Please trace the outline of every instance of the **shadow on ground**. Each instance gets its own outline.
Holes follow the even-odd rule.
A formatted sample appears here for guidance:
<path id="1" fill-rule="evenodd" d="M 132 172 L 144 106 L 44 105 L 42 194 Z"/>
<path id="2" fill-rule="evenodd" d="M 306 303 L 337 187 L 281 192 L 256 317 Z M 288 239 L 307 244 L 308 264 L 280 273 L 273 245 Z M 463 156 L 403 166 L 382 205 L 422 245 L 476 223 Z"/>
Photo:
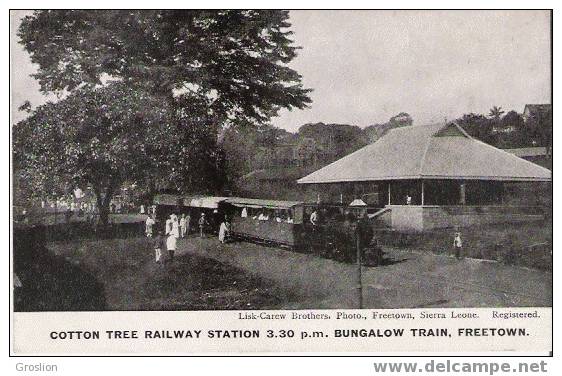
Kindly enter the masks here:
<path id="1" fill-rule="evenodd" d="M 43 233 L 30 231 L 18 232 L 14 233 L 14 271 L 18 278 L 19 283 L 14 289 L 14 311 L 98 311 L 107 309 L 103 286 L 91 273 L 61 256 L 52 255 L 45 246 Z"/>
<path id="2" fill-rule="evenodd" d="M 202 256 L 178 253 L 172 262 L 165 251 L 162 265 L 154 262 L 154 248 L 151 240 L 144 237 L 91 240 L 85 239 L 55 242 L 45 242 L 44 233 L 26 230 L 18 232 L 14 239 L 14 270 L 23 287 L 15 287 L 15 311 L 94 311 L 103 310 L 114 311 L 137 310 L 216 310 L 271 309 L 279 308 L 292 299 L 291 294 L 271 281 L 228 264 Z"/>
<path id="3" fill-rule="evenodd" d="M 386 255 L 382 258 L 380 266 L 388 266 L 401 263 L 408 261 L 408 258 L 394 258 L 390 256 L 386 256 Z"/>

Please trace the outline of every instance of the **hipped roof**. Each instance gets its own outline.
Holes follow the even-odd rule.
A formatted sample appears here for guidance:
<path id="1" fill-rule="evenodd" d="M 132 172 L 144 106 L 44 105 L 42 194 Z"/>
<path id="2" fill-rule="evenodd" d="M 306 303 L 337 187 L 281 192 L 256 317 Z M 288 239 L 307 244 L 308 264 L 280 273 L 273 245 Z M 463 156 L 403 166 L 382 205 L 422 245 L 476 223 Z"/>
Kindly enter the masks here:
<path id="1" fill-rule="evenodd" d="M 551 172 L 547 169 L 475 139 L 470 136 L 457 124 L 438 124 L 426 126 L 410 126 L 393 129 L 374 143 L 356 151 L 298 180 L 302 184 L 334 183 L 339 182 L 390 180 L 405 179 L 448 179 L 522 181 L 551 181 Z"/>

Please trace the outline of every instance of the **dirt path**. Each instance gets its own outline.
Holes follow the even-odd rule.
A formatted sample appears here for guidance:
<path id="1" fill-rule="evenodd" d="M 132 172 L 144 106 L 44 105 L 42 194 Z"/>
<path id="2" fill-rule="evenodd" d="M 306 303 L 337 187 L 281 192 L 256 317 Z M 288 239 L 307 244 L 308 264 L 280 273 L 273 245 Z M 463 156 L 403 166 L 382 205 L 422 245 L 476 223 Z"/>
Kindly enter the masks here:
<path id="1" fill-rule="evenodd" d="M 425 253 L 387 249 L 387 254 L 395 263 L 391 265 L 375 268 L 367 268 L 364 280 L 366 306 L 393 308 L 401 306 L 418 307 L 498 307 L 521 306 L 552 306 L 552 277 L 549 272 L 500 264 L 501 263 L 472 259 L 459 260 L 448 256 Z"/>
<path id="2" fill-rule="evenodd" d="M 491 262 L 469 259 L 458 260 L 445 256 L 392 249 L 386 249 L 387 263 L 382 267 L 363 267 L 363 303 L 365 308 L 482 307 L 529 306 L 552 306 L 552 275 L 548 272 L 504 265 Z M 179 254 L 193 254 L 202 255 L 240 268 L 255 275 L 272 280 L 301 298 L 297 303 L 288 303 L 286 309 L 323 308 L 358 308 L 357 277 L 357 267 L 306 254 L 241 242 L 222 245 L 213 237 L 203 238 L 191 237 L 179 241 L 178 250 Z"/>

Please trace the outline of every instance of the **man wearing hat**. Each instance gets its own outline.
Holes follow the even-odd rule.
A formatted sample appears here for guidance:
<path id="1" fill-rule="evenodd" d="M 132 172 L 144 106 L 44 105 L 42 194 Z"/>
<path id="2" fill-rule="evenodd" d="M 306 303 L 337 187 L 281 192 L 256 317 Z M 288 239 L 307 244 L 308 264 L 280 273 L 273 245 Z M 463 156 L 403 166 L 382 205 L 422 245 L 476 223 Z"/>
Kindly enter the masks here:
<path id="1" fill-rule="evenodd" d="M 455 256 L 458 260 L 459 259 L 462 257 L 462 244 L 461 233 L 459 232 L 455 232 L 453 245 L 454 245 Z"/>
<path id="2" fill-rule="evenodd" d="M 205 213 L 201 213 L 201 214 L 200 218 L 198 222 L 200 230 L 200 237 L 203 238 L 203 234 L 204 228 L 207 223 L 207 221 L 205 217 Z"/>
<path id="3" fill-rule="evenodd" d="M 170 261 L 173 261 L 175 252 L 177 245 L 177 240 L 179 236 L 179 225 L 177 216 L 174 214 L 170 214 L 170 218 L 166 222 L 166 231 L 167 239 L 166 244 L 170 259 Z"/>

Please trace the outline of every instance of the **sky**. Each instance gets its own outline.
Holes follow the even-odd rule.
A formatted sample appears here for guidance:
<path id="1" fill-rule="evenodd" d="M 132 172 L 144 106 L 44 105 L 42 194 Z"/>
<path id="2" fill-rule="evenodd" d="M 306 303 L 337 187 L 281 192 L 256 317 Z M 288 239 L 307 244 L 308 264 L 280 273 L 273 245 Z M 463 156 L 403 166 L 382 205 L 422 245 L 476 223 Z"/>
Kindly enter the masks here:
<path id="1" fill-rule="evenodd" d="M 377 123 L 383 123 L 400 112 L 407 112 L 413 117 L 415 126 L 456 118 L 471 112 L 487 114 L 492 106 L 500 106 L 505 110 L 522 111 L 526 103 L 550 103 L 551 91 L 550 13 L 546 11 L 503 11 L 290 11 L 294 43 L 302 48 L 290 65 L 302 75 L 304 87 L 312 89 L 312 104 L 305 110 L 282 110 L 279 116 L 273 119 L 271 124 L 295 132 L 302 124 L 316 122 L 352 124 L 362 127 Z M 16 109 L 27 99 L 35 106 L 45 102 L 47 98 L 39 93 L 39 84 L 29 76 L 36 69 L 31 63 L 27 54 L 17 42 L 15 32 L 23 12 L 11 12 L 12 106 L 14 123 L 26 115 Z"/>

